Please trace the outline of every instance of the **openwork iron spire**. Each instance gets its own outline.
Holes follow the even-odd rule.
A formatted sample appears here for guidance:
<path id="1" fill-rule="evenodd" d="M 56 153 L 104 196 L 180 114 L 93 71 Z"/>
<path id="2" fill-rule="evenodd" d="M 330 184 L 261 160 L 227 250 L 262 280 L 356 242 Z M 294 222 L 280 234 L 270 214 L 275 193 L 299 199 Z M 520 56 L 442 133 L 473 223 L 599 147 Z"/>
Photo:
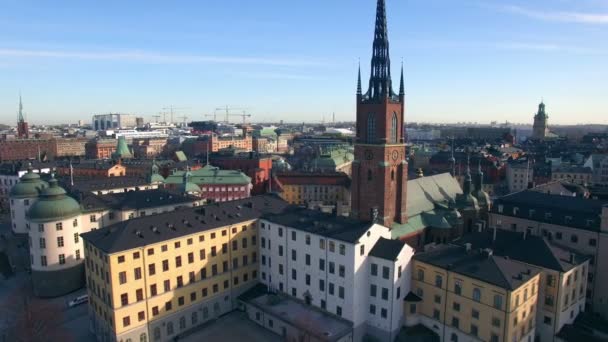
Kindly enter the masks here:
<path id="1" fill-rule="evenodd" d="M 359 61 L 358 72 L 357 90 L 357 95 L 361 95 L 362 94 L 361 77 L 361 72 L 360 63 Z"/>
<path id="2" fill-rule="evenodd" d="M 25 120 L 23 114 L 23 108 L 21 94 L 19 94 L 19 104 L 18 121 L 20 122 L 24 122 Z"/>
<path id="3" fill-rule="evenodd" d="M 369 98 L 374 99 L 379 99 L 395 95 L 393 94 L 390 67 L 389 44 L 388 39 L 385 0 L 378 0 L 377 5 L 375 29 L 373 45 L 373 52 L 371 64 L 371 70 L 368 94 Z"/>

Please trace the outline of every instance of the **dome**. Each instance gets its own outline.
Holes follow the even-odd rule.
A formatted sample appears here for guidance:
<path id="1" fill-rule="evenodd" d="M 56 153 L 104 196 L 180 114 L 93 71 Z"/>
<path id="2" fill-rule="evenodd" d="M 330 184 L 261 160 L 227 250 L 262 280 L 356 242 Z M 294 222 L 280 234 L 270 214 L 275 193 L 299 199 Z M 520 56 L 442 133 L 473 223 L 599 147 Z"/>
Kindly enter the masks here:
<path id="1" fill-rule="evenodd" d="M 477 191 L 476 190 L 475 196 L 478 201 L 479 205 L 483 207 L 487 207 L 490 205 L 491 201 L 490 196 L 485 191 L 481 190 Z"/>
<path id="2" fill-rule="evenodd" d="M 46 182 L 41 180 L 40 175 L 33 172 L 32 167 L 28 168 L 28 172 L 21 177 L 19 182 L 11 188 L 10 193 L 10 197 L 15 198 L 31 198 L 38 197 L 40 190 L 41 190 L 49 185 Z"/>
<path id="3" fill-rule="evenodd" d="M 56 221 L 68 219 L 78 215 L 81 213 L 80 205 L 76 200 L 66 194 L 66 191 L 57 184 L 57 180 L 53 178 L 49 182 L 49 186 L 43 189 L 40 193 L 40 199 L 32 205 L 27 214 L 28 219 L 35 222 L 43 222 Z"/>
<path id="4" fill-rule="evenodd" d="M 163 183 L 165 180 L 165 178 L 161 175 L 157 173 L 152 173 L 150 177 L 150 183 Z"/>

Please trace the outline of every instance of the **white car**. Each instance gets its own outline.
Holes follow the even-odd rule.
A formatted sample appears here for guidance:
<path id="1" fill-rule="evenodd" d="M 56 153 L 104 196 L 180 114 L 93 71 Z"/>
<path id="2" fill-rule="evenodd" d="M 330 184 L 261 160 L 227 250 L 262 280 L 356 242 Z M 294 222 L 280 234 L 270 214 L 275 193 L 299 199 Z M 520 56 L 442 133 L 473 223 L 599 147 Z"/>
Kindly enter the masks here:
<path id="1" fill-rule="evenodd" d="M 88 295 L 82 295 L 80 296 L 79 296 L 70 301 L 68 304 L 69 307 L 74 307 L 84 303 L 88 302 Z"/>

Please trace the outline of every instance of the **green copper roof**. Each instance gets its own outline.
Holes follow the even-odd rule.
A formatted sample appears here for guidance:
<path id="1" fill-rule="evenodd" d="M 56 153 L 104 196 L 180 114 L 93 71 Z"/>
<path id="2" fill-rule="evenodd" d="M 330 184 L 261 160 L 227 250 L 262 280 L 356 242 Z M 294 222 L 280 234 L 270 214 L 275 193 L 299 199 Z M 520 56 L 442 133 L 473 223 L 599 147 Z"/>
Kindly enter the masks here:
<path id="1" fill-rule="evenodd" d="M 225 185 L 238 184 L 243 185 L 251 183 L 251 179 L 242 172 L 234 170 L 221 170 L 218 168 L 207 164 L 205 167 L 191 172 L 191 175 L 189 181 L 195 184 L 201 185 L 212 184 L 227 184 Z M 168 184 L 179 184 L 183 183 L 184 171 L 177 171 L 166 178 L 165 183 Z"/>
<path id="2" fill-rule="evenodd" d="M 129 149 L 125 139 L 124 136 L 120 136 L 118 139 L 116 150 L 113 154 L 112 156 L 115 158 L 124 158 L 122 159 L 132 158 L 133 156 L 130 150 Z"/>
<path id="3" fill-rule="evenodd" d="M 59 186 L 56 179 L 52 178 L 49 182 L 49 186 L 45 188 L 41 191 L 39 200 L 31 206 L 26 216 L 33 222 L 44 222 L 65 220 L 79 215 L 81 212 L 79 203 L 71 197 L 67 196 L 65 190 Z"/>
<path id="4" fill-rule="evenodd" d="M 46 182 L 42 181 L 39 174 L 33 172 L 33 171 L 30 167 L 27 173 L 20 178 L 20 182 L 13 186 L 10 191 L 10 198 L 31 198 L 38 197 L 39 191 L 48 186 Z"/>
<path id="5" fill-rule="evenodd" d="M 330 152 L 329 154 L 323 155 L 316 158 L 312 161 L 312 165 L 319 167 L 323 167 L 334 168 L 341 165 L 354 161 L 354 154 L 347 150 L 343 149 L 339 149 Z"/>

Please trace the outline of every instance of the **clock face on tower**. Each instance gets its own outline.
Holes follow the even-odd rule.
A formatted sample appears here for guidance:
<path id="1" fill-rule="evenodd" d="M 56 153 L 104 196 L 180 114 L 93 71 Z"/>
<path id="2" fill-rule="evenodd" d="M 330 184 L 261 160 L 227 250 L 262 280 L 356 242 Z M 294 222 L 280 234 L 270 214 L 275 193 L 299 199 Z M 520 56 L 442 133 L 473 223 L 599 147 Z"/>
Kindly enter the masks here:
<path id="1" fill-rule="evenodd" d="M 365 149 L 364 154 L 365 159 L 370 160 L 374 159 L 373 158 L 373 152 L 370 150 L 366 150 Z"/>
<path id="2" fill-rule="evenodd" d="M 397 160 L 399 156 L 399 155 L 398 151 L 394 150 L 392 153 L 392 157 L 393 161 L 397 161 Z"/>

